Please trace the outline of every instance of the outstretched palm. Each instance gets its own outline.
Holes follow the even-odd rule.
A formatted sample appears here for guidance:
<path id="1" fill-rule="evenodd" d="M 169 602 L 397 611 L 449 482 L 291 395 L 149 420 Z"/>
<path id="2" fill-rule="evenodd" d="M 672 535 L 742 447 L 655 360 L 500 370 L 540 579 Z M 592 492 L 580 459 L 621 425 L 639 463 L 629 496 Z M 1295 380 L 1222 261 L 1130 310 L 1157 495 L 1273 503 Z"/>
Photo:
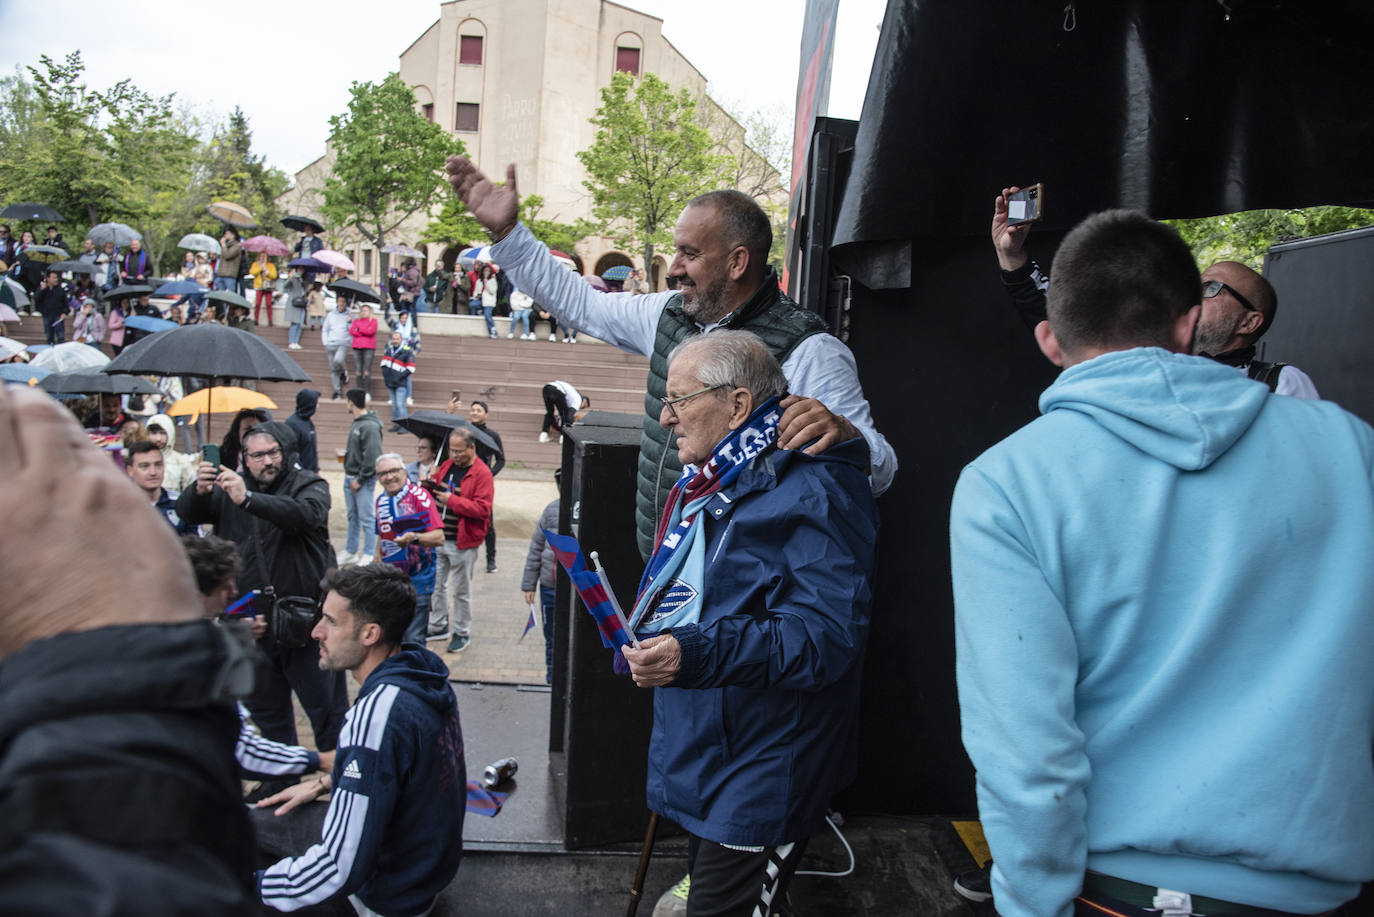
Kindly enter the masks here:
<path id="1" fill-rule="evenodd" d="M 502 185 L 493 184 L 468 158 L 461 156 L 451 156 L 447 161 L 445 168 L 450 184 L 473 216 L 494 236 L 500 237 L 513 228 L 517 220 L 518 191 L 516 181 L 516 169 L 513 163 L 507 167 L 506 183 Z"/>

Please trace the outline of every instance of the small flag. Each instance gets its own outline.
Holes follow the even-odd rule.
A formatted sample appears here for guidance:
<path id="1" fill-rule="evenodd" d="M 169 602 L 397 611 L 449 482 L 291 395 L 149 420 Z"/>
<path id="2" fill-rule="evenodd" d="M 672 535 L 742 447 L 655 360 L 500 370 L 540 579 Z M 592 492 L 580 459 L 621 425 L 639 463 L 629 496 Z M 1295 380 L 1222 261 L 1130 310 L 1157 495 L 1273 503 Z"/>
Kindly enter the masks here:
<path id="1" fill-rule="evenodd" d="M 466 811 L 470 813 L 492 817 L 499 813 L 508 793 L 489 790 L 476 781 L 468 781 L 466 785 Z"/>
<path id="2" fill-rule="evenodd" d="M 546 540 L 559 562 L 567 572 L 576 591 L 597 622 L 604 645 L 608 648 L 615 649 L 624 645 L 637 645 L 635 638 L 609 590 L 597 572 L 588 568 L 578 543 L 573 537 L 555 534 L 544 530 Z"/>
<path id="3" fill-rule="evenodd" d="M 525 636 L 534 628 L 536 623 L 535 612 L 535 608 L 533 603 L 529 603 L 529 616 L 523 631 L 517 643 L 522 642 Z"/>

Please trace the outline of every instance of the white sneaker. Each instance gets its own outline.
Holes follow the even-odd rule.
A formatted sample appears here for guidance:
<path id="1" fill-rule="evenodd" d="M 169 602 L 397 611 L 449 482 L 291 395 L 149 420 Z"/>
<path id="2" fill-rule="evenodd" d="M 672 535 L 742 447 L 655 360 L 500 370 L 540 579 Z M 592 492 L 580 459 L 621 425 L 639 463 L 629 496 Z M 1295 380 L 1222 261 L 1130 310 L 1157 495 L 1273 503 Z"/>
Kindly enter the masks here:
<path id="1" fill-rule="evenodd" d="M 515 336 L 514 335 L 513 331 L 511 331 L 506 335 L 507 339 L 511 339 Z"/>
<path id="2" fill-rule="evenodd" d="M 300 350 L 302 349 L 301 345 L 295 343 L 291 343 L 287 345 L 289 350 Z"/>
<path id="3" fill-rule="evenodd" d="M 556 342 L 556 338 L 555 334 L 550 333 L 548 340 L 551 342 Z"/>
<path id="4" fill-rule="evenodd" d="M 340 568 L 351 564 L 355 562 L 353 555 L 346 551 L 338 553 L 337 558 L 337 566 Z"/>
<path id="5" fill-rule="evenodd" d="M 541 432 L 539 436 L 539 443 L 549 443 L 550 438 L 547 432 Z"/>
<path id="6" fill-rule="evenodd" d="M 413 397 L 406 397 L 406 406 L 414 406 L 414 401 Z"/>

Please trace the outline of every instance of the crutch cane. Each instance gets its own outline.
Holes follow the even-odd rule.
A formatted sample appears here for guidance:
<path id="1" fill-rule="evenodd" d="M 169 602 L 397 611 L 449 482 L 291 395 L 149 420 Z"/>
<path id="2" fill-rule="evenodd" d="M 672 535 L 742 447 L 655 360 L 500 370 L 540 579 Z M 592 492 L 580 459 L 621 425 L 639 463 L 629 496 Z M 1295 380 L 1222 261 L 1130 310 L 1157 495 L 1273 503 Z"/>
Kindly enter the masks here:
<path id="1" fill-rule="evenodd" d="M 643 847 L 634 882 L 630 895 L 627 917 L 635 917 L 642 896 L 642 892 L 650 860 L 655 842 L 658 814 L 651 811 Z"/>

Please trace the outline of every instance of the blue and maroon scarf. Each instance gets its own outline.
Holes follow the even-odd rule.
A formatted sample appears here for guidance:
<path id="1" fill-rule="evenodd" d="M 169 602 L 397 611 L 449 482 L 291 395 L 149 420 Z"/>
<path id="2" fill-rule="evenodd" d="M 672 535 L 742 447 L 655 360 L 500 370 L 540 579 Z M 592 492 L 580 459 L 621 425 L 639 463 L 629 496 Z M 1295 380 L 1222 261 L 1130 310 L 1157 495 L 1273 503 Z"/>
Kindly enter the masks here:
<path id="1" fill-rule="evenodd" d="M 669 494 L 655 537 L 654 550 L 642 576 L 630 624 L 636 635 L 666 631 L 675 626 L 696 623 L 700 616 L 703 585 L 705 538 L 702 534 L 703 522 L 700 511 L 714 494 L 731 484 L 750 461 L 776 442 L 778 424 L 782 414 L 778 404 L 785 395 L 776 396 L 759 405 L 744 424 L 721 440 L 703 467 L 687 464 Z"/>

